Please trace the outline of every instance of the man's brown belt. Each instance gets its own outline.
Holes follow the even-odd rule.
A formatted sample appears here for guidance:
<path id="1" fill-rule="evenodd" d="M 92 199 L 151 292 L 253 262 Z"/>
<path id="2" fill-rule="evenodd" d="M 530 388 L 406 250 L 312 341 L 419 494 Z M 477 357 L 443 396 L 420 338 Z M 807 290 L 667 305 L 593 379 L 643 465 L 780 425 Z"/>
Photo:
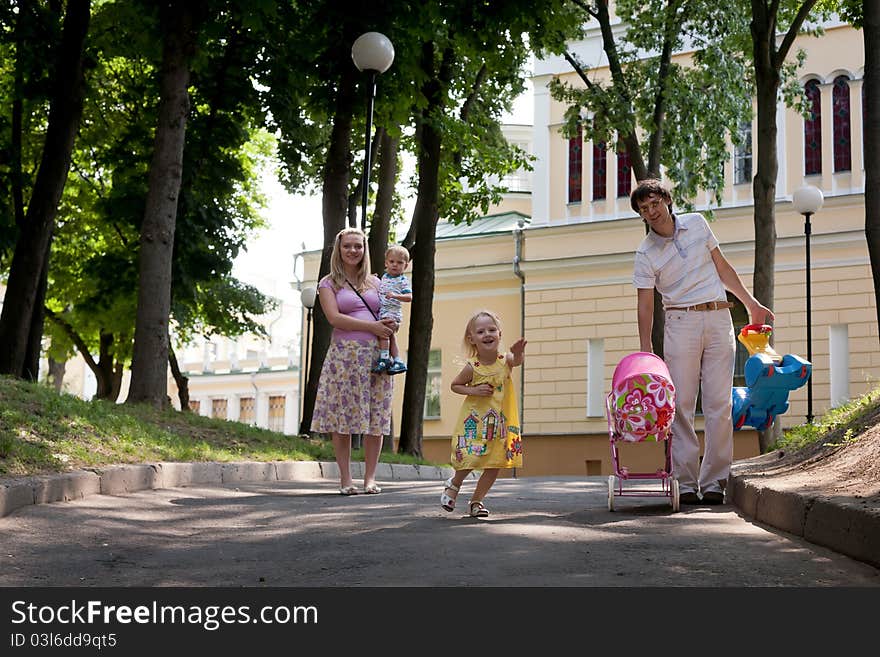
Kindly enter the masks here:
<path id="1" fill-rule="evenodd" d="M 714 310 L 731 308 L 735 305 L 731 302 L 726 302 L 715 301 L 711 302 L 703 303 L 685 307 L 668 307 L 664 310 L 671 311 L 710 311 Z"/>

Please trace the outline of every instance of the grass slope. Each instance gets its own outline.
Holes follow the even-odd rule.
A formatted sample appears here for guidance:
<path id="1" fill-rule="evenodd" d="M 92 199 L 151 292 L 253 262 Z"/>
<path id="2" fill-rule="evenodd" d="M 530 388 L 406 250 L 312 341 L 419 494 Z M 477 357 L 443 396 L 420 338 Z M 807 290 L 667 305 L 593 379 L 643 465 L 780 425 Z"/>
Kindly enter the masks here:
<path id="1" fill-rule="evenodd" d="M 862 395 L 828 411 L 824 415 L 814 418 L 813 424 L 801 424 L 786 430 L 784 434 L 770 449 L 779 449 L 798 450 L 808 448 L 818 444 L 825 446 L 838 446 L 851 442 L 875 425 L 880 417 L 880 385 Z"/>
<path id="2" fill-rule="evenodd" d="M 215 461 L 334 460 L 332 445 L 329 441 L 286 435 L 242 424 L 170 410 L 158 411 L 148 406 L 109 403 L 105 401 L 86 401 L 69 394 L 59 394 L 47 386 L 0 376 L 0 476 L 19 476 L 54 473 L 102 465 L 164 461 L 181 462 Z M 428 463 L 422 459 L 383 451 L 380 461 L 396 463 Z M 363 460 L 362 450 L 354 450 L 352 460 Z"/>

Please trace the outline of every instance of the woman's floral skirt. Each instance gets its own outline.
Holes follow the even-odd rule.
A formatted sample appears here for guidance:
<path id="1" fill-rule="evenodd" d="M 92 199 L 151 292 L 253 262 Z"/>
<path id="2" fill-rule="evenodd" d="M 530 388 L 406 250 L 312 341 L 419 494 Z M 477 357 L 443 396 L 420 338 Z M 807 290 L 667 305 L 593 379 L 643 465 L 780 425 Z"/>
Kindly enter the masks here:
<path id="1" fill-rule="evenodd" d="M 373 374 L 370 370 L 379 353 L 377 341 L 366 343 L 352 340 L 332 341 L 322 366 L 312 419 L 311 430 L 315 432 L 348 434 L 385 435 L 390 433 L 391 424 L 392 380 L 388 374 Z"/>

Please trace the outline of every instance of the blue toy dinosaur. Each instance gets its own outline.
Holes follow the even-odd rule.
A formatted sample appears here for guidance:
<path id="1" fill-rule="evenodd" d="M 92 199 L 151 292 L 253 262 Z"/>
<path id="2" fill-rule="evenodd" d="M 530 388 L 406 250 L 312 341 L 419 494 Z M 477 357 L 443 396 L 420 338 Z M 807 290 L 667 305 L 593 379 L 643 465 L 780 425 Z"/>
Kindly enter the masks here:
<path id="1" fill-rule="evenodd" d="M 768 325 L 745 325 L 737 338 L 749 351 L 750 357 L 745 364 L 745 387 L 734 387 L 732 391 L 732 418 L 734 431 L 748 425 L 760 431 L 766 429 L 773 421 L 775 417 L 785 412 L 789 406 L 788 400 L 789 392 L 803 386 L 811 374 L 812 364 L 799 356 L 790 354 L 780 357 L 769 345 L 769 338 L 772 333 L 772 327 Z"/>

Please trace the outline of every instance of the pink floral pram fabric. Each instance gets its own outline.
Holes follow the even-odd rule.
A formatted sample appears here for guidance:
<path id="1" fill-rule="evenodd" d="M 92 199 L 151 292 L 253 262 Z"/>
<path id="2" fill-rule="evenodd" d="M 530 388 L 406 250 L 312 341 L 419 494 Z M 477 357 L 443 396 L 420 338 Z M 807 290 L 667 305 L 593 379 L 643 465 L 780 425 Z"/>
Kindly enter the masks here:
<path id="1" fill-rule="evenodd" d="M 608 396 L 608 409 L 612 440 L 622 440 L 630 442 L 661 441 L 668 438 L 675 412 L 675 390 L 670 380 L 656 373 L 643 373 L 630 376 L 617 384 Z"/>

